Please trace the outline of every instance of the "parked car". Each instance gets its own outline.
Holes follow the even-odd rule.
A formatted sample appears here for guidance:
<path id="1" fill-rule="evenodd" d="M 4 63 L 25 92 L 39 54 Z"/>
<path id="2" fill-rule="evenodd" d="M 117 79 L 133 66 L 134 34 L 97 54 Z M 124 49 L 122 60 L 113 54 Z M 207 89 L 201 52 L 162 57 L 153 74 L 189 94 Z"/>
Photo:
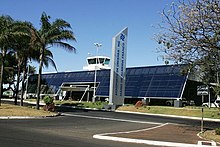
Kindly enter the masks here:
<path id="1" fill-rule="evenodd" d="M 14 97 L 13 96 L 13 91 L 12 90 L 8 90 L 3 92 L 3 97 L 10 98 Z"/>
<path id="2" fill-rule="evenodd" d="M 220 99 L 216 99 L 215 101 L 210 103 L 210 107 L 213 107 L 220 108 Z M 208 107 L 209 107 L 209 102 L 206 102 L 202 104 L 203 106 Z"/>

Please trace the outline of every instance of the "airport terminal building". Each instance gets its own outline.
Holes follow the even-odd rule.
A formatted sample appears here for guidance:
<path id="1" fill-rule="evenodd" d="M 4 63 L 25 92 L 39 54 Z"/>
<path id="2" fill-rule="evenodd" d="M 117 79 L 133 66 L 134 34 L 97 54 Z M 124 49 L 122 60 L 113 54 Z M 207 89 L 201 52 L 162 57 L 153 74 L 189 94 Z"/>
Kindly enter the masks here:
<path id="1" fill-rule="evenodd" d="M 202 84 L 196 81 L 191 78 L 190 73 L 185 74 L 181 71 L 186 66 L 182 65 L 162 65 L 160 66 L 149 66 L 126 68 L 125 93 L 125 99 L 124 103 L 134 103 L 141 99 L 146 99 L 152 103 L 162 103 L 167 100 L 174 99 L 181 99 L 194 100 L 197 105 L 201 105 L 201 98 L 198 98 L 197 93 L 197 86 Z M 106 67 L 104 68 L 99 68 L 99 70 L 87 70 L 71 72 L 63 72 L 44 74 L 42 76 L 42 80 L 41 95 L 50 94 L 55 95 L 61 99 L 70 99 L 78 101 L 80 100 L 87 101 L 91 101 L 94 94 L 94 88 L 97 100 L 108 100 L 109 96 L 110 76 L 110 70 L 108 67 L 109 62 L 109 58 L 101 56 L 100 55 L 98 59 L 100 67 Z M 28 82 L 28 88 L 27 92 L 29 96 L 36 94 L 37 79 L 37 75 L 30 75 Z M 88 66 L 95 67 L 93 59 L 89 57 L 88 62 Z M 94 83 L 94 81 L 96 75 L 96 79 Z"/>

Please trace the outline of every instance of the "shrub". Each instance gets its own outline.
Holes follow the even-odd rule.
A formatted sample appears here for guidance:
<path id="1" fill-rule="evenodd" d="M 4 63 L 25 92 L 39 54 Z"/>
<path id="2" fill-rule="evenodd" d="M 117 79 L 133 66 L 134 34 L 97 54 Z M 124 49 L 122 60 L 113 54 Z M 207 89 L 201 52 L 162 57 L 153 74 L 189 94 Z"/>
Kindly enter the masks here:
<path id="1" fill-rule="evenodd" d="M 46 105 L 42 108 L 46 111 L 54 111 L 55 110 L 55 106 L 53 102 L 54 99 L 53 98 L 49 96 L 45 96 L 43 99 L 43 100 Z"/>
<path id="2" fill-rule="evenodd" d="M 100 101 L 96 101 L 96 105 L 101 105 L 103 103 Z"/>
<path id="3" fill-rule="evenodd" d="M 216 128 L 215 131 L 216 135 L 220 135 L 220 128 Z"/>
<path id="4" fill-rule="evenodd" d="M 135 105 L 136 108 L 141 107 L 145 104 L 141 101 L 137 101 L 137 103 Z"/>
<path id="5" fill-rule="evenodd" d="M 53 98 L 49 96 L 45 96 L 43 99 L 44 103 L 48 105 L 53 103 Z"/>

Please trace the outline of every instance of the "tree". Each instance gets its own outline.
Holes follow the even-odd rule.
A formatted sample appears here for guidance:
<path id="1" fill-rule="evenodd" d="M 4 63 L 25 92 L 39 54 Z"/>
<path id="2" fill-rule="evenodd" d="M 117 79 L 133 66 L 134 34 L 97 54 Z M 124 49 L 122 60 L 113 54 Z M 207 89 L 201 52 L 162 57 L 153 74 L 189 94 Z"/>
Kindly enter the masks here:
<path id="1" fill-rule="evenodd" d="M 160 44 L 159 50 L 166 54 L 168 60 L 175 61 L 173 62 L 188 64 L 189 68 L 193 68 L 201 71 L 201 79 L 206 82 L 211 82 L 216 81 L 216 75 L 220 68 L 220 5 L 220 0 L 189 0 L 186 2 L 183 0 L 176 3 L 172 3 L 169 10 L 164 9 L 162 15 L 163 21 L 160 26 L 161 32 L 155 36 L 156 41 Z"/>
<path id="2" fill-rule="evenodd" d="M 17 37 L 16 39 L 16 43 L 13 44 L 13 46 L 15 53 L 17 61 L 17 80 L 15 96 L 15 105 L 17 104 L 18 92 L 19 90 L 20 76 L 23 69 L 22 83 L 21 94 L 21 101 L 20 105 L 23 106 L 23 102 L 24 86 L 24 82 L 26 75 L 27 67 L 27 63 L 29 58 L 32 58 L 33 54 L 32 50 L 36 49 L 31 45 L 31 42 L 34 36 L 33 35 L 32 31 L 35 30 L 31 23 L 27 22 L 23 22 L 19 21 L 21 22 L 17 22 L 17 26 L 20 26 L 17 28 L 21 33 L 22 31 L 25 35 Z"/>
<path id="3" fill-rule="evenodd" d="M 1 68 L 0 85 L 0 100 L 1 100 L 2 94 L 3 79 L 4 75 L 4 70 L 5 60 L 8 50 L 13 48 L 12 47 L 13 43 L 16 41 L 16 37 L 18 37 L 24 34 L 18 30 L 17 31 L 17 26 L 14 20 L 9 16 L 3 16 L 5 15 L 1 16 L 0 17 L 0 41 L 1 59 Z M 1 105 L 1 101 L 0 102 Z"/>
<path id="4" fill-rule="evenodd" d="M 41 84 L 41 78 L 42 70 L 45 54 L 45 50 L 49 50 L 49 48 L 54 46 L 61 47 L 67 50 L 68 51 L 75 51 L 75 48 L 66 41 L 76 41 L 76 40 L 71 29 L 71 25 L 67 22 L 61 19 L 57 19 L 53 22 L 51 22 L 49 21 L 50 17 L 44 11 L 41 16 L 41 21 L 40 19 L 41 25 L 41 27 L 39 31 L 37 31 L 36 40 L 36 45 L 39 47 L 40 51 L 39 62 L 40 60 L 39 67 L 38 79 L 37 90 L 37 101 L 36 108 L 39 109 L 40 94 Z"/>
<path id="5" fill-rule="evenodd" d="M 39 62 L 39 58 L 40 54 L 39 46 L 36 44 L 35 43 L 38 33 L 37 35 L 37 31 L 30 22 L 19 22 L 20 24 L 20 31 L 22 31 L 27 34 L 26 35 L 16 39 L 18 43 L 14 43 L 13 48 L 14 48 L 17 60 L 17 80 L 15 96 L 15 104 L 17 104 L 18 91 L 20 80 L 21 70 L 23 70 L 21 86 L 21 101 L 20 105 L 23 106 L 23 101 L 25 85 L 25 80 L 27 76 L 27 64 L 28 60 L 33 60 Z M 45 50 L 45 55 L 43 60 L 43 64 L 47 67 L 48 67 L 50 62 L 57 71 L 57 69 L 55 63 L 52 58 L 53 58 L 52 52 L 48 51 L 50 50 Z"/>

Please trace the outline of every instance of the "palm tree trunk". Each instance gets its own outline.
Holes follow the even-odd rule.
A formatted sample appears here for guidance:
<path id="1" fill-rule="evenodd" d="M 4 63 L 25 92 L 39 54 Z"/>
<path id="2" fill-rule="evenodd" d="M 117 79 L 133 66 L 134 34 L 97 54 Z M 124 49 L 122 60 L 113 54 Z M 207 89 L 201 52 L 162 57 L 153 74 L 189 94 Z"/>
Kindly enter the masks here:
<path id="1" fill-rule="evenodd" d="M 1 69 L 0 82 L 0 107 L 1 105 L 2 91 L 3 79 L 4 65 L 4 64 L 2 61 Z"/>
<path id="2" fill-rule="evenodd" d="M 19 90 L 20 76 L 20 66 L 21 66 L 18 62 L 18 66 L 17 69 L 18 67 L 17 72 L 17 80 L 15 93 L 15 97 L 14 104 L 17 105 L 18 95 Z"/>
<path id="3" fill-rule="evenodd" d="M 36 109 L 39 110 L 40 106 L 39 107 L 40 97 L 41 83 L 41 77 L 43 64 L 44 50 L 44 46 L 43 49 L 41 51 L 40 59 L 39 70 L 38 77 L 37 92 L 37 98 Z"/>
<path id="4" fill-rule="evenodd" d="M 4 69 L 4 65 L 6 53 L 5 49 L 2 49 L 2 62 L 1 67 L 0 80 L 0 107 L 1 105 L 1 101 L 3 90 L 3 81 Z"/>
<path id="5" fill-rule="evenodd" d="M 26 72 L 27 70 L 26 65 L 27 67 L 27 62 L 26 58 L 24 62 L 23 73 L 22 83 L 21 94 L 21 99 L 20 106 L 23 106 L 23 102 L 24 98 L 23 99 L 24 93 L 24 86 L 25 88 L 24 84 L 25 78 L 27 76 L 25 76 L 27 72 Z M 27 84 L 27 83 L 26 82 L 26 84 Z M 27 89 L 26 88 L 26 90 L 27 90 Z"/>
<path id="6" fill-rule="evenodd" d="M 1 71 L 0 84 L 0 99 L 2 96 L 2 91 L 3 77 L 4 68 L 4 64 L 3 61 L 1 67 Z"/>

